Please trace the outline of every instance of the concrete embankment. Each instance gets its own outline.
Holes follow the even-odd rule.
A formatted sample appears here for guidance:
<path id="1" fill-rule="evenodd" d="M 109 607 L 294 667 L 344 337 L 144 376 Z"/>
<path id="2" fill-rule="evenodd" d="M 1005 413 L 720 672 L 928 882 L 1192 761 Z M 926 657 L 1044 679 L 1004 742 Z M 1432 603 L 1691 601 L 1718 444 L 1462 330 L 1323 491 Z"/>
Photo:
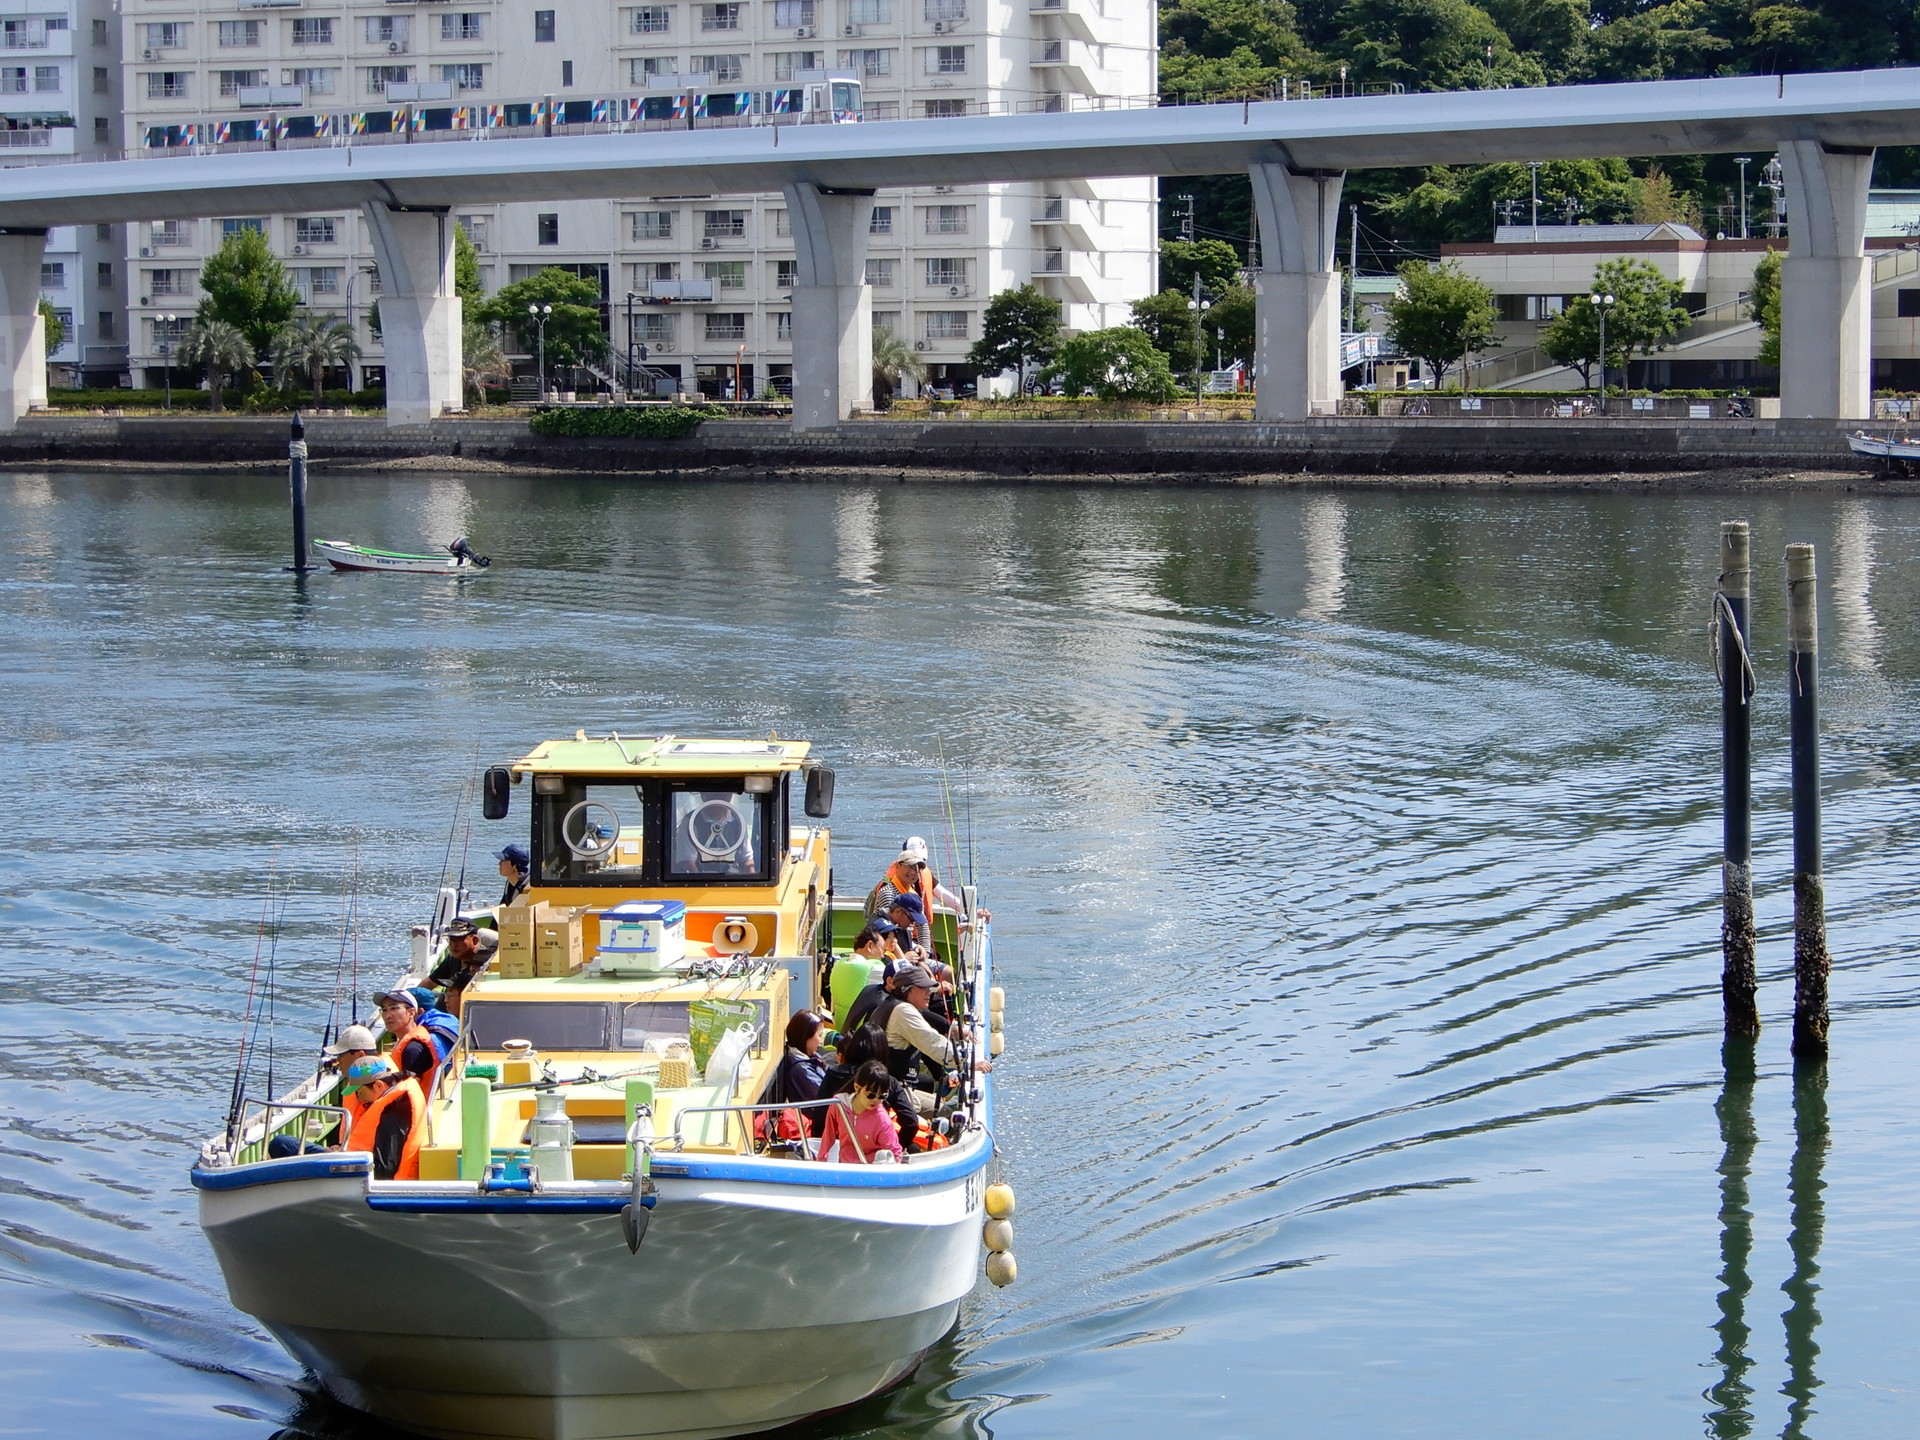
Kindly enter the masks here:
<path id="1" fill-rule="evenodd" d="M 390 429 L 377 417 L 321 417 L 306 422 L 316 468 L 398 462 L 631 474 L 772 477 L 833 471 L 929 480 L 986 477 L 1185 483 L 1252 479 L 1298 483 L 1302 477 L 1430 477 L 1603 479 L 1708 472 L 1814 471 L 1867 474 L 1846 449 L 1848 425 L 1829 422 L 1630 419 L 1331 418 L 1284 425 L 1227 422 L 857 421 L 826 431 L 795 435 L 782 421 L 711 421 L 685 440 L 553 439 L 533 436 L 523 420 L 449 418 L 426 426 Z M 285 417 L 157 417 L 32 416 L 0 440 L 0 465 L 124 465 L 271 464 L 284 461 L 288 426 Z"/>

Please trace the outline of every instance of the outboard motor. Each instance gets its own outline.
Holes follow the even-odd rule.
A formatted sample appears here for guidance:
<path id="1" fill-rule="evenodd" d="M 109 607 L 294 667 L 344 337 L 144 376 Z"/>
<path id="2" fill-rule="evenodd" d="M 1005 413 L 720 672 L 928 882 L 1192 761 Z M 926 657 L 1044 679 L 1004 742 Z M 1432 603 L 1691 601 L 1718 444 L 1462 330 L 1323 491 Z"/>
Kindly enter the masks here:
<path id="1" fill-rule="evenodd" d="M 470 564 L 478 568 L 485 568 L 491 565 L 491 558 L 476 554 L 467 538 L 461 536 L 451 543 L 447 548 L 457 561 Z"/>

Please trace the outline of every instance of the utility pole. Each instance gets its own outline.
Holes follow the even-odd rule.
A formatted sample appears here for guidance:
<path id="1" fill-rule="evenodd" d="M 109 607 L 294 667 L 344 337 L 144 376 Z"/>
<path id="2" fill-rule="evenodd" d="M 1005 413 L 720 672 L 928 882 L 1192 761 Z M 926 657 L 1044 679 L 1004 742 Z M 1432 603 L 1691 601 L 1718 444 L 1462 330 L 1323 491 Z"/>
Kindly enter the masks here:
<path id="1" fill-rule="evenodd" d="M 1739 223 L 1739 238 L 1745 240 L 1749 238 L 1749 214 L 1748 193 L 1746 173 L 1747 167 L 1751 162 L 1751 157 L 1743 155 L 1736 157 L 1736 163 L 1739 168 L 1740 178 Z"/>
<path id="2" fill-rule="evenodd" d="M 1350 207 L 1350 223 L 1348 284 L 1349 294 L 1347 331 L 1351 334 L 1357 332 L 1357 254 L 1358 208 L 1356 203 Z"/>
<path id="3" fill-rule="evenodd" d="M 1189 243 L 1194 242 L 1196 235 L 1195 212 L 1195 197 L 1191 194 L 1184 194 L 1176 197 L 1181 207 L 1177 214 L 1179 221 L 1182 241 Z"/>
<path id="4" fill-rule="evenodd" d="M 1539 174 L 1542 162 L 1528 162 L 1531 175 L 1531 242 L 1538 243 L 1539 197 Z"/>

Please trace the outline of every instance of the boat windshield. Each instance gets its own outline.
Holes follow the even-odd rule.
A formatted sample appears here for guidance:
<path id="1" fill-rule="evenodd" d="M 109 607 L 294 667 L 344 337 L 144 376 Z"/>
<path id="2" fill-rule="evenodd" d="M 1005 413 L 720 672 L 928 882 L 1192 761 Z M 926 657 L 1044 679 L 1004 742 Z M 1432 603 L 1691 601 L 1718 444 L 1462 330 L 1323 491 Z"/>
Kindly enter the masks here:
<path id="1" fill-rule="evenodd" d="M 763 809 L 759 796 L 731 790 L 675 790 L 670 795 L 670 835 L 669 874 L 676 877 L 691 876 L 752 877 L 763 873 Z"/>
<path id="2" fill-rule="evenodd" d="M 559 775 L 536 776 L 533 857 L 537 885 L 634 887 L 689 880 L 705 884 L 765 884 L 774 879 L 784 841 L 787 788 L 783 776 L 720 777 L 635 783 Z"/>
<path id="3" fill-rule="evenodd" d="M 538 877 L 544 883 L 572 884 L 620 881 L 639 884 L 645 853 L 646 801 L 642 787 L 631 784 L 597 784 L 568 780 L 558 792 L 537 795 Z"/>
<path id="4" fill-rule="evenodd" d="M 554 1052 L 662 1049 L 667 1043 L 689 1040 L 689 1003 L 686 999 L 630 1002 L 482 1000 L 477 995 L 462 1007 L 471 1047 L 477 1051 L 502 1049 L 508 1040 L 528 1040 L 537 1052 Z M 770 1002 L 749 997 L 758 1012 L 756 1048 L 764 1048 L 769 1040 Z"/>

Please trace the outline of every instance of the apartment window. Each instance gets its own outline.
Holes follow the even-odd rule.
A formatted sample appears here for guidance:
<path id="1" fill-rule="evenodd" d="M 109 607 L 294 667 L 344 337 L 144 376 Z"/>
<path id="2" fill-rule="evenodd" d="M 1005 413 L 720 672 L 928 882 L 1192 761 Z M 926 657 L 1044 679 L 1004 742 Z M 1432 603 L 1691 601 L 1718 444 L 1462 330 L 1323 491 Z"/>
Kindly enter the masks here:
<path id="1" fill-rule="evenodd" d="M 889 49 L 847 49 L 840 51 L 839 57 L 842 68 L 855 69 L 863 76 L 868 78 L 890 76 L 892 72 L 892 61 L 893 51 Z"/>
<path id="2" fill-rule="evenodd" d="M 226 218 L 220 220 L 222 241 L 245 232 L 265 233 L 265 220 L 261 218 Z"/>
<path id="3" fill-rule="evenodd" d="M 25 93 L 29 87 L 27 67 L 0 67 L 0 93 Z"/>
<path id="4" fill-rule="evenodd" d="M 217 45 L 222 48 L 254 47 L 260 45 L 262 21 L 255 19 L 223 20 L 217 23 Z"/>
<path id="5" fill-rule="evenodd" d="M 693 73 L 708 74 L 713 82 L 736 82 L 742 80 L 744 75 L 744 58 L 738 54 L 728 55 L 697 55 L 690 58 L 689 67 Z"/>
<path id="6" fill-rule="evenodd" d="M 892 23 L 892 9 L 891 0 L 848 0 L 848 23 L 859 25 L 886 25 Z"/>
<path id="7" fill-rule="evenodd" d="M 929 46 L 926 51 L 926 73 L 933 75 L 958 75 L 967 73 L 967 58 L 969 46 Z"/>
<path id="8" fill-rule="evenodd" d="M 637 287 L 650 285 L 656 282 L 674 282 L 680 277 L 678 263 L 673 261 L 637 262 L 631 266 L 633 284 Z"/>
<path id="9" fill-rule="evenodd" d="M 93 122 L 94 139 L 97 144 L 109 144 L 111 139 L 109 118 L 104 116 L 96 116 Z"/>
<path id="10" fill-rule="evenodd" d="M 553 43 L 555 39 L 555 10 L 539 10 L 534 12 L 534 42 L 539 43 Z"/>
<path id="11" fill-rule="evenodd" d="M 146 271 L 144 288 L 149 298 L 175 297 L 188 295 L 193 291 L 195 272 L 190 269 L 165 268 Z"/>
<path id="12" fill-rule="evenodd" d="M 784 259 L 773 262 L 775 288 L 790 289 L 797 283 L 797 261 Z"/>
<path id="13" fill-rule="evenodd" d="M 632 33 L 646 35 L 666 34 L 670 32 L 672 7 L 664 5 L 640 6 L 631 11 L 630 28 Z"/>
<path id="14" fill-rule="evenodd" d="M 484 13 L 465 12 L 453 14 L 444 14 L 439 17 L 441 38 L 450 41 L 476 41 L 484 39 L 484 25 L 485 17 Z"/>
<path id="15" fill-rule="evenodd" d="M 61 90 L 61 74 L 60 67 L 56 65 L 36 66 L 34 72 L 34 91 L 43 93 L 56 92 Z"/>
<path id="16" fill-rule="evenodd" d="M 720 262 L 703 262 L 701 267 L 703 277 L 713 283 L 717 290 L 738 290 L 746 288 L 746 261 L 725 261 Z"/>
<path id="17" fill-rule="evenodd" d="M 74 331 L 74 312 L 69 308 L 56 308 L 54 312 L 55 316 L 68 338 L 67 343 L 71 344 Z"/>
<path id="18" fill-rule="evenodd" d="M 869 228 L 870 235 L 889 235 L 893 233 L 895 207 L 877 205 L 873 208 Z"/>
<path id="19" fill-rule="evenodd" d="M 537 243 L 544 246 L 557 246 L 559 242 L 559 217 L 557 213 L 542 213 L 537 215 Z"/>
<path id="20" fill-rule="evenodd" d="M 330 45 L 334 44 L 333 21 L 331 17 L 315 18 L 296 18 L 291 23 L 291 40 L 294 45 Z"/>
<path id="21" fill-rule="evenodd" d="M 366 94 L 384 96 L 388 85 L 410 83 L 413 78 L 413 67 L 405 65 L 369 66 L 366 71 Z"/>
<path id="22" fill-rule="evenodd" d="M 371 44 L 391 45 L 408 43 L 410 39 L 410 16 L 381 15 L 365 17 L 363 23 L 365 40 Z"/>
<path id="23" fill-rule="evenodd" d="M 153 318 L 150 323 L 155 349 L 162 345 L 177 345 L 194 322 L 192 316 L 178 316 L 171 319 Z"/>
<path id="24" fill-rule="evenodd" d="M 116 312 L 109 310 L 97 311 L 96 318 L 96 336 L 102 340 L 111 340 L 115 337 L 116 329 Z"/>
<path id="25" fill-rule="evenodd" d="M 630 234 L 634 241 L 672 239 L 674 215 L 672 211 L 646 211 L 631 213 L 630 218 Z"/>
<path id="26" fill-rule="evenodd" d="M 900 333 L 900 312 L 890 312 L 874 311 L 871 316 L 872 330 L 877 331 L 884 329 L 891 331 L 896 334 Z"/>
<path id="27" fill-rule="evenodd" d="M 865 262 L 865 284 L 879 288 L 891 288 L 895 285 L 896 273 L 896 261 L 892 259 L 870 259 Z"/>
<path id="28" fill-rule="evenodd" d="M 782 206 L 771 211 L 774 235 L 778 238 L 790 238 L 792 233 L 790 212 Z"/>
<path id="29" fill-rule="evenodd" d="M 485 252 L 489 247 L 490 216 L 482 214 L 458 215 L 456 223 L 471 245 L 477 251 Z"/>
<path id="30" fill-rule="evenodd" d="M 95 238 L 102 242 L 110 242 L 113 238 L 113 226 L 109 224 L 95 224 Z"/>
<path id="31" fill-rule="evenodd" d="M 636 314 L 634 318 L 634 342 L 671 348 L 674 344 L 675 326 L 675 317 L 667 314 Z"/>
<path id="32" fill-rule="evenodd" d="M 441 79 L 459 90 L 478 90 L 484 88 L 486 65 L 478 63 L 461 63 L 440 66 Z"/>
<path id="33" fill-rule="evenodd" d="M 331 245 L 337 243 L 337 220 L 332 217 L 297 217 L 294 222 L 296 243 L 307 245 Z"/>
<path id="34" fill-rule="evenodd" d="M 307 270 L 307 289 L 309 296 L 324 295 L 338 295 L 341 290 L 343 271 L 342 267 L 312 267 Z"/>
<path id="35" fill-rule="evenodd" d="M 815 0 L 774 0 L 773 13 L 773 24 L 777 28 L 812 27 L 815 23 Z"/>
<path id="36" fill-rule="evenodd" d="M 629 75 L 631 83 L 638 86 L 645 85 L 649 77 L 660 75 L 677 75 L 677 61 L 671 57 L 646 57 L 629 60 Z"/>
<path id="37" fill-rule="evenodd" d="M 734 312 L 708 313 L 705 318 L 705 338 L 709 341 L 743 341 L 746 337 L 747 314 Z"/>
<path id="38" fill-rule="evenodd" d="M 189 95 L 190 72 L 150 72 L 145 75 L 147 99 L 183 99 Z M 0 91 L 17 88 L 25 90 L 24 72 L 0 68 Z M 21 77 L 19 85 L 15 87 L 11 82 L 15 74 Z"/>
<path id="39" fill-rule="evenodd" d="M 329 95 L 335 93 L 336 79 L 336 69 L 328 67 L 295 68 L 291 71 L 292 83 L 303 86 L 310 96 Z"/>
<path id="40" fill-rule="evenodd" d="M 927 258 L 924 263 L 925 282 L 927 286 L 948 288 L 958 286 L 963 286 L 967 283 L 968 261 L 963 258 L 941 258 Z"/>
<path id="41" fill-rule="evenodd" d="M 92 43 L 96 46 L 107 46 L 110 42 L 108 23 L 105 19 L 93 19 L 92 24 Z"/>
<path id="42" fill-rule="evenodd" d="M 217 72 L 218 92 L 223 97 L 236 97 L 241 88 L 262 86 L 266 84 L 266 71 L 261 69 L 249 69 L 245 70 L 221 70 Z"/>
<path id="43" fill-rule="evenodd" d="M 792 336 L 792 317 L 791 312 L 775 312 L 773 317 L 775 321 L 775 338 L 777 342 L 791 342 Z"/>
<path id="44" fill-rule="evenodd" d="M 111 262 L 96 262 L 96 284 L 101 287 L 111 288 L 114 283 L 114 268 Z"/>
<path id="45" fill-rule="evenodd" d="M 966 234 L 969 229 L 970 206 L 960 205 L 940 205 L 925 208 L 925 229 L 927 234 Z"/>
<path id="46" fill-rule="evenodd" d="M 969 311 L 930 311 L 925 313 L 925 336 L 928 340 L 967 339 L 969 332 Z"/>
<path id="47" fill-rule="evenodd" d="M 0 21 L 0 46 L 10 49 L 28 49 L 47 48 L 49 43 L 48 32 L 52 30 L 64 30 L 68 28 L 67 19 L 58 17 L 43 19 L 35 17 Z"/>
<path id="48" fill-rule="evenodd" d="M 747 212 L 743 210 L 708 210 L 703 213 L 703 235 L 709 239 L 731 239 L 744 238 Z"/>
<path id="49" fill-rule="evenodd" d="M 176 220 L 152 222 L 149 227 L 149 244 L 153 247 L 178 247 L 191 243 L 190 227 L 192 222 Z"/>
<path id="50" fill-rule="evenodd" d="M 797 72 L 822 69 L 822 54 L 817 51 L 777 52 L 773 54 L 773 78 L 776 83 L 791 81 Z"/>
<path id="51" fill-rule="evenodd" d="M 1920 289 L 1903 288 L 1896 291 L 1897 318 L 1920 318 Z"/>
<path id="52" fill-rule="evenodd" d="M 110 73 L 107 67 L 93 67 L 92 72 L 93 93 L 103 95 L 110 93 Z"/>
<path id="53" fill-rule="evenodd" d="M 900 119 L 900 106 L 898 101 L 886 101 L 884 102 L 863 102 L 863 115 L 869 121 L 892 121 Z"/>
<path id="54" fill-rule="evenodd" d="M 143 34 L 143 47 L 150 49 L 184 48 L 186 25 L 182 22 L 144 23 L 141 27 Z"/>
<path id="55" fill-rule="evenodd" d="M 935 99 L 922 101 L 924 118 L 951 118 L 964 117 L 967 112 L 967 102 L 963 99 Z"/>
<path id="56" fill-rule="evenodd" d="M 740 14 L 742 7 L 739 3 L 715 3 L 698 5 L 699 27 L 703 32 L 722 31 L 736 31 L 740 29 Z"/>
<path id="57" fill-rule="evenodd" d="M 924 18 L 926 22 L 952 24 L 962 22 L 966 19 L 966 0 L 924 0 Z"/>
<path id="58" fill-rule="evenodd" d="M 64 289 L 66 285 L 65 266 L 63 262 L 43 262 L 41 266 L 40 281 L 41 288 L 55 290 Z"/>

